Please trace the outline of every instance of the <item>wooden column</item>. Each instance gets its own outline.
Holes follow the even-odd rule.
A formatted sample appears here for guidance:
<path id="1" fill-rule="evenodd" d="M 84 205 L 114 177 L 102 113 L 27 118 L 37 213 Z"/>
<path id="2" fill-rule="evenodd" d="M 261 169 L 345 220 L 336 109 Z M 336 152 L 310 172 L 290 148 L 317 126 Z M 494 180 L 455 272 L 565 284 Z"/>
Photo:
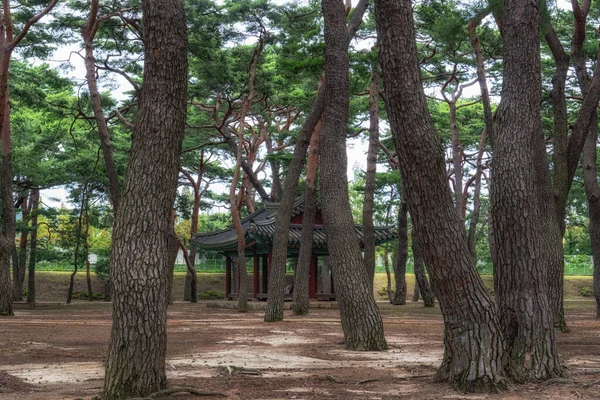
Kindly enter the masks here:
<path id="1" fill-rule="evenodd" d="M 256 254 L 254 254 L 253 275 L 253 297 L 255 300 L 258 296 L 259 288 L 259 256 Z"/>
<path id="2" fill-rule="evenodd" d="M 309 298 L 314 299 L 316 298 L 316 294 L 318 286 L 318 263 L 316 255 L 312 255 L 311 260 L 309 274 Z"/>
<path id="3" fill-rule="evenodd" d="M 231 291 L 232 281 L 231 277 L 232 273 L 231 257 L 227 256 L 226 257 L 226 298 L 230 299 L 230 295 Z"/>
<path id="4" fill-rule="evenodd" d="M 262 293 L 267 294 L 268 290 L 268 256 L 264 254 L 263 258 L 262 275 Z"/>

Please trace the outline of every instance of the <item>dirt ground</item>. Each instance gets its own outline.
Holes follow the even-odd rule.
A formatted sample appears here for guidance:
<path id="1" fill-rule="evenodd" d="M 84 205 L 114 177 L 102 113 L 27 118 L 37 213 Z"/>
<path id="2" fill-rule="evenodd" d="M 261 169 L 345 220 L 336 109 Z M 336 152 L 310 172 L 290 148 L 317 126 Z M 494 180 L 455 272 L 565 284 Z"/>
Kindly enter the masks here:
<path id="1" fill-rule="evenodd" d="M 262 311 L 256 310 L 241 315 L 234 310 L 208 307 L 206 302 L 195 304 L 177 303 L 169 309 L 167 370 L 170 384 L 188 386 L 221 393 L 230 399 L 534 399 L 600 399 L 600 321 L 594 319 L 594 302 L 585 300 L 570 300 L 566 305 L 571 332 L 557 334 L 560 353 L 571 377 L 550 382 L 514 385 L 501 394 L 463 394 L 453 391 L 448 385 L 432 383 L 432 377 L 442 358 L 442 321 L 438 308 L 425 310 L 420 302 L 398 307 L 380 303 L 390 350 L 385 352 L 350 352 L 343 349 L 338 310 L 334 308 L 314 308 L 308 317 L 293 317 L 288 309 L 283 322 L 264 324 Z M 111 325 L 111 308 L 109 303 L 76 301 L 71 305 L 58 308 L 17 309 L 15 318 L 0 320 L 0 400 L 17 399 L 90 399 L 99 394 L 102 386 L 103 366 Z M 162 398 L 183 399 L 199 398 L 188 394 Z M 333 303 L 318 302 L 321 306 Z"/>

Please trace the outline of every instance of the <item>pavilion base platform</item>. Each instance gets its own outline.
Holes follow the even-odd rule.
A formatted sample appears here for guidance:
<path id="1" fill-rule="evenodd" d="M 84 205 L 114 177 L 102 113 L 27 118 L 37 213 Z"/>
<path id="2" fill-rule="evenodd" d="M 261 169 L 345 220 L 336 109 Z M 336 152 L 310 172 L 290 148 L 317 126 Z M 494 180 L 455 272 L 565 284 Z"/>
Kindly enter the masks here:
<path id="1" fill-rule="evenodd" d="M 317 293 L 309 300 L 328 301 L 336 301 L 336 293 Z M 268 297 L 268 293 L 257 293 L 256 297 L 252 294 L 248 294 L 248 300 L 251 301 L 255 300 L 266 301 Z M 226 299 L 231 300 L 238 299 L 238 293 L 229 293 L 226 297 Z M 293 294 L 285 294 L 283 298 L 287 301 L 293 301 Z"/>

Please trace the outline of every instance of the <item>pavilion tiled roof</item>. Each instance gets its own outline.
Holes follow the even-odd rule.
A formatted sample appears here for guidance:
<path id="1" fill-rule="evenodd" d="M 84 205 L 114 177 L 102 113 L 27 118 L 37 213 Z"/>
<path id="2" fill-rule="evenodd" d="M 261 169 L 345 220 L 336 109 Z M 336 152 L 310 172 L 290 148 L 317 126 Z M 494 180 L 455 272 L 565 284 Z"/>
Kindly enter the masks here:
<path id="1" fill-rule="evenodd" d="M 272 243 L 275 232 L 276 215 L 279 203 L 266 202 L 264 206 L 241 221 L 247 245 L 254 243 L 260 243 L 268 246 Z M 203 250 L 222 252 L 234 250 L 237 246 L 237 234 L 233 226 L 228 229 L 198 234 L 191 241 L 194 246 Z M 390 241 L 397 237 L 397 231 L 392 227 L 375 227 L 375 241 L 377 245 Z M 315 225 L 313 233 L 313 247 L 318 248 L 327 248 L 327 236 L 323 225 Z M 302 224 L 291 224 L 288 233 L 288 246 L 294 248 L 299 247 L 302 230 Z M 304 210 L 304 195 L 296 199 L 293 207 L 292 218 L 302 214 Z M 361 247 L 364 247 L 364 235 L 362 225 L 355 225 L 354 227 L 357 238 Z M 320 203 L 317 203 L 317 209 L 320 210 Z"/>

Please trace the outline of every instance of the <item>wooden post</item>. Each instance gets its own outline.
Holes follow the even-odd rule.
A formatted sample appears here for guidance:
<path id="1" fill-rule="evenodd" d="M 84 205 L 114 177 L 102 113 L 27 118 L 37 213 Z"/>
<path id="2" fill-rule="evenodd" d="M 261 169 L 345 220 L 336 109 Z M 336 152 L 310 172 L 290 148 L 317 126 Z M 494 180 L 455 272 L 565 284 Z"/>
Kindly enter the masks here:
<path id="1" fill-rule="evenodd" d="M 317 278 L 318 268 L 317 257 L 313 254 L 311 257 L 310 269 L 309 274 L 309 299 L 315 299 L 316 297 L 317 288 L 318 282 Z"/>
<path id="2" fill-rule="evenodd" d="M 263 284 L 262 282 L 262 293 L 267 294 L 268 292 L 268 256 L 264 254 L 263 258 L 262 277 Z"/>
<path id="3" fill-rule="evenodd" d="M 232 278 L 231 280 L 232 271 L 231 258 L 228 256 L 226 256 L 226 298 L 231 299 L 230 295 L 231 293 Z"/>
<path id="4" fill-rule="evenodd" d="M 256 254 L 254 254 L 253 275 L 253 297 L 255 300 L 258 296 L 259 288 L 259 256 Z"/>

